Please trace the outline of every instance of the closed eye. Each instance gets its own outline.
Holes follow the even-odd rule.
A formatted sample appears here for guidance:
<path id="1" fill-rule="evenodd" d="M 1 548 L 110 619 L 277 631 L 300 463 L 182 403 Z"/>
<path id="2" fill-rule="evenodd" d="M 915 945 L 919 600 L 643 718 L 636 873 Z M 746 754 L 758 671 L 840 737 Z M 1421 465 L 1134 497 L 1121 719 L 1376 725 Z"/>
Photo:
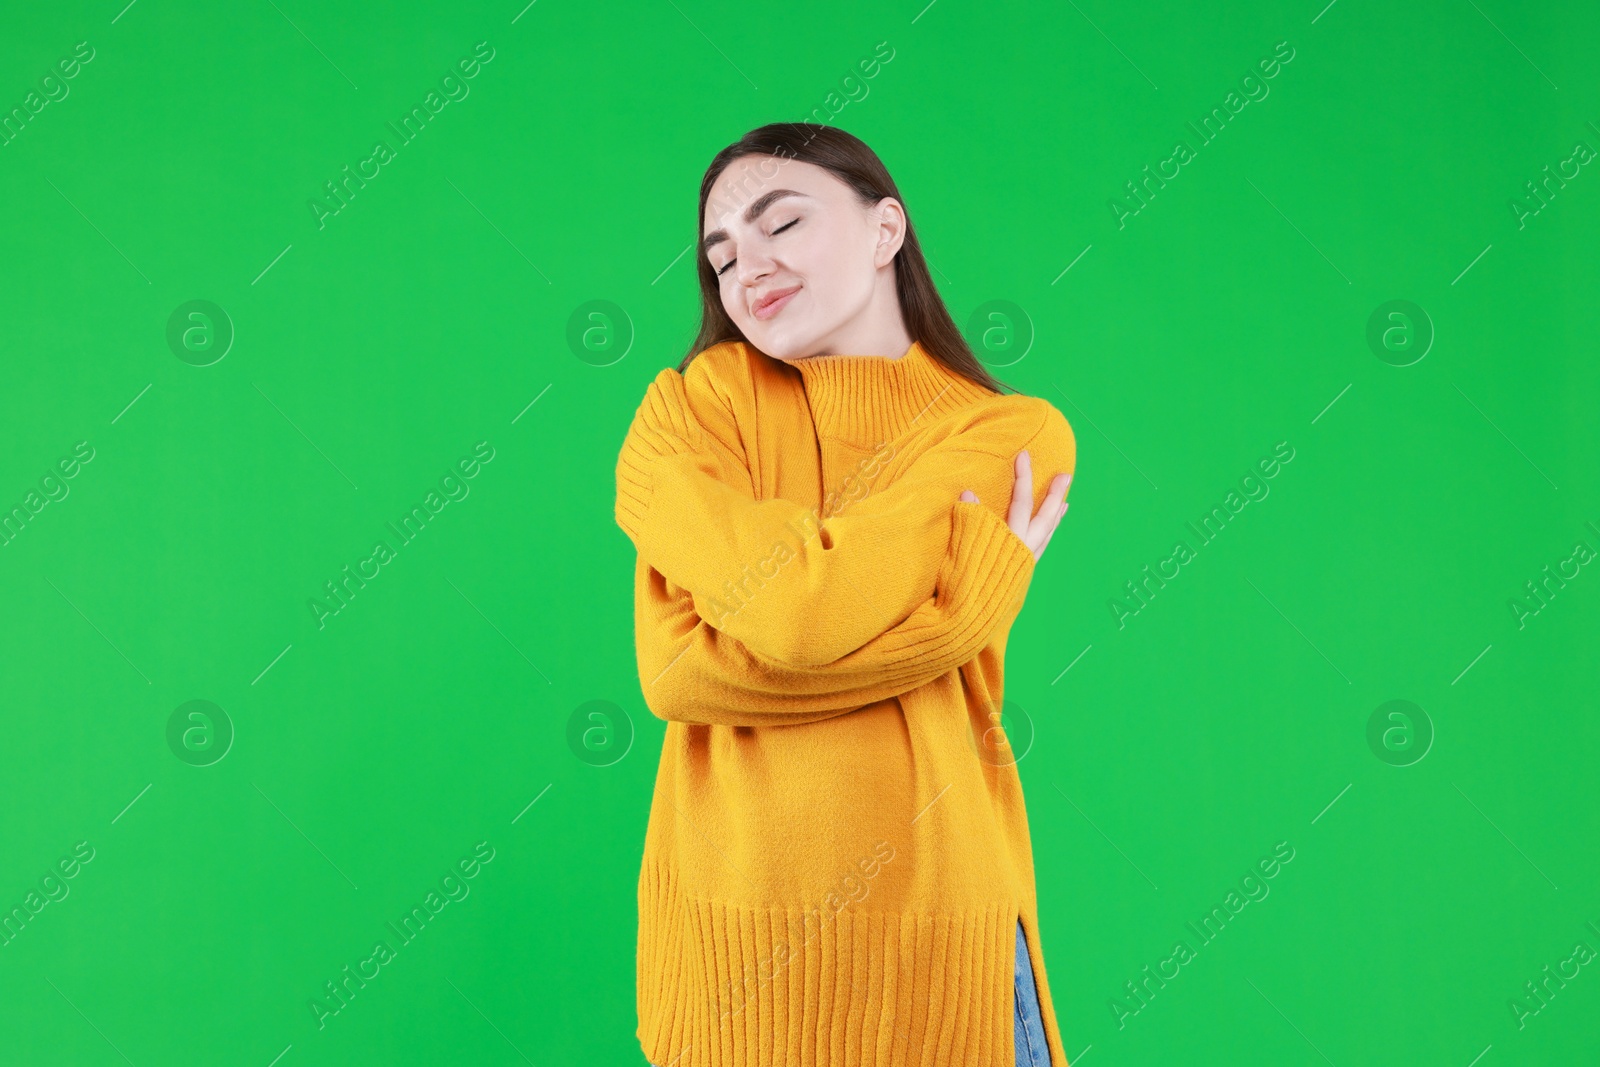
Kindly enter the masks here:
<path id="1" fill-rule="evenodd" d="M 770 236 L 774 236 L 785 231 L 798 223 L 801 219 L 797 218 L 774 230 Z M 715 272 L 719 277 L 734 266 L 737 261 L 736 257 Z"/>

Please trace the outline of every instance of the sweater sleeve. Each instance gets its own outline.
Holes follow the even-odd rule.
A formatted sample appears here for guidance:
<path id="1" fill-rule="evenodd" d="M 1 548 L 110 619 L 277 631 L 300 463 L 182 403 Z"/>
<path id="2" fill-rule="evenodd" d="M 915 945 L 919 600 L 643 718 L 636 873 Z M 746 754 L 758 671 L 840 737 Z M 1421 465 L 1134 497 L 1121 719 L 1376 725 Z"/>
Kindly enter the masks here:
<path id="1" fill-rule="evenodd" d="M 672 583 L 640 556 L 636 564 L 636 647 L 641 687 L 651 712 L 664 720 L 711 725 L 754 726 L 794 725 L 834 717 L 912 690 L 968 662 L 1016 619 L 1036 566 L 1033 554 L 988 501 L 955 504 L 950 549 L 937 577 L 935 595 L 914 610 L 907 619 L 835 661 L 819 667 L 798 667 L 769 658 L 708 624 L 697 612 L 692 594 Z"/>
<path id="2" fill-rule="evenodd" d="M 1034 506 L 1055 473 L 1073 470 L 1072 437 L 1064 419 L 1046 402 L 986 406 L 949 430 L 949 435 L 914 457 L 897 455 L 891 445 L 877 485 L 825 518 L 815 509 L 784 499 L 753 500 L 746 470 L 742 482 L 728 476 L 727 433 L 709 434 L 700 428 L 681 377 L 669 369 L 657 376 L 640 407 L 618 461 L 617 520 L 656 571 L 691 594 L 698 615 L 717 630 L 772 661 L 795 667 L 817 667 L 841 659 L 904 620 L 931 598 L 939 571 L 949 557 L 958 494 L 970 488 L 1001 517 L 1010 501 L 1015 450 L 1028 446 L 1034 458 Z"/>

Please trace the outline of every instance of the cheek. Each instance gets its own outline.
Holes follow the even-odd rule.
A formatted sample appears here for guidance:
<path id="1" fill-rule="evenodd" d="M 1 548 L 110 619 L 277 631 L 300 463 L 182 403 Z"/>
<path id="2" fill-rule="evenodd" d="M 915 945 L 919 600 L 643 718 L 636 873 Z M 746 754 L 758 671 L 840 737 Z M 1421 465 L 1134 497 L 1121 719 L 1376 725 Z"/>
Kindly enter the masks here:
<path id="1" fill-rule="evenodd" d="M 808 285 L 824 282 L 838 270 L 845 260 L 843 242 L 817 220 L 807 227 L 803 234 L 797 234 L 787 249 L 783 257 L 788 267 L 803 278 Z"/>
<path id="2" fill-rule="evenodd" d="M 847 242 L 837 241 L 812 250 L 805 271 L 807 282 L 816 301 L 816 307 L 828 315 L 843 318 L 855 314 L 873 298 L 875 274 L 869 253 Z"/>
<path id="3" fill-rule="evenodd" d="M 748 322 L 749 318 L 745 312 L 738 286 L 727 281 L 719 281 L 719 294 L 724 310 L 735 323 L 742 326 Z"/>
<path id="4" fill-rule="evenodd" d="M 821 281 L 825 281 L 834 292 L 845 295 L 871 285 L 874 274 L 870 238 L 851 230 L 837 230 L 826 233 L 819 233 L 805 253 L 810 271 Z"/>

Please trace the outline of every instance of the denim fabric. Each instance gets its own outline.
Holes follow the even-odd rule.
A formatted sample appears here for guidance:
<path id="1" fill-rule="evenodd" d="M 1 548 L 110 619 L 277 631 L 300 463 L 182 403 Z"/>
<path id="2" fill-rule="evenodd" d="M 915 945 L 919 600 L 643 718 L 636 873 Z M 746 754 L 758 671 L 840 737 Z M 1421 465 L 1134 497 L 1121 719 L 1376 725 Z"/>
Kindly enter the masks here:
<path id="1" fill-rule="evenodd" d="M 1035 983 L 1023 927 L 1019 919 L 1017 928 L 1015 974 L 1015 1014 L 1014 1037 L 1016 1067 L 1051 1067 L 1051 1059 L 1044 1032 Z"/>

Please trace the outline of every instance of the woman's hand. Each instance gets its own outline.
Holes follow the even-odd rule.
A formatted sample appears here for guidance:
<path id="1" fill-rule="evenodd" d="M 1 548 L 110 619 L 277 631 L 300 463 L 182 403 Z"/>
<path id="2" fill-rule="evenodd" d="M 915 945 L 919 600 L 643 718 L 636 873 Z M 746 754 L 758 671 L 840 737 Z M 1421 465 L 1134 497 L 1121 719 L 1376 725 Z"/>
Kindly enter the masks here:
<path id="1" fill-rule="evenodd" d="M 1032 489 L 1033 479 L 1029 454 L 1025 448 L 1018 453 L 1015 463 L 1015 477 L 1013 495 L 1007 521 L 1009 526 L 1033 552 L 1036 562 L 1040 559 L 1062 517 L 1070 505 L 1064 499 L 1072 478 L 1070 473 L 1057 474 L 1036 516 L 1032 512 Z M 961 493 L 958 500 L 976 503 L 980 500 L 970 489 Z"/>

